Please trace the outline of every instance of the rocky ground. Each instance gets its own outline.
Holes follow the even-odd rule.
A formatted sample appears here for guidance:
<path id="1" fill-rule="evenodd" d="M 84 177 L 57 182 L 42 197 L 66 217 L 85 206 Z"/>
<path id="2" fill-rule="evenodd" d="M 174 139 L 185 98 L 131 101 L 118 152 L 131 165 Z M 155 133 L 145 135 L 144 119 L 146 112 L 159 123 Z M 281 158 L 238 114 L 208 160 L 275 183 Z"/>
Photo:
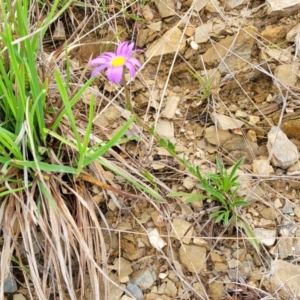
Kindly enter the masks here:
<path id="1" fill-rule="evenodd" d="M 116 196 L 96 186 L 90 186 L 94 199 L 101 208 L 106 221 L 101 223 L 106 242 L 110 277 L 117 285 L 110 284 L 110 299 L 165 299 L 300 299 L 299 273 L 300 238 L 299 176 L 300 120 L 299 39 L 300 1 L 268 0 L 197 0 L 193 1 L 156 0 L 152 2 L 113 3 L 108 8 L 117 13 L 127 8 L 126 18 L 116 18 L 115 29 L 97 27 L 79 41 L 85 45 L 70 52 L 73 71 L 80 73 L 89 59 L 101 53 L 111 40 L 117 29 L 120 41 L 133 40 L 142 52 L 137 55 L 144 65 L 130 85 L 130 91 L 135 110 L 147 124 L 154 125 L 159 135 L 172 141 L 178 154 L 186 157 L 191 164 L 199 167 L 202 173 L 215 172 L 215 156 L 220 157 L 229 169 L 239 158 L 246 157 L 240 172 L 241 194 L 251 204 L 239 211 L 254 231 L 260 244 L 258 250 L 253 246 L 243 230 L 231 226 L 227 228 L 209 219 L 209 211 L 215 204 L 205 200 L 186 205 L 182 199 L 165 198 L 165 202 Z M 157 188 L 165 197 L 171 190 L 202 194 L 194 177 L 148 135 L 137 126 L 131 130 L 142 135 L 142 140 L 128 142 L 105 156 L 132 173 L 136 170 L 150 173 Z M 122 87 L 108 83 L 102 74 L 95 80 L 92 92 L 97 96 L 98 113 L 94 121 L 97 136 L 108 139 L 124 124 L 127 117 Z M 125 181 L 111 172 L 103 170 L 103 180 L 121 190 L 131 190 Z M 62 28 L 55 27 L 54 36 L 59 41 L 69 38 L 66 24 L 62 22 Z M 77 7 L 75 15 L 80 21 L 84 13 Z M 87 283 L 85 299 L 93 299 Z M 82 101 L 82 108 L 89 104 L 89 94 Z M 124 295 L 124 288 L 132 295 Z M 133 19 L 132 15 L 139 16 L 140 20 Z M 13 285 L 9 277 L 7 285 Z M 88 27 L 95 25 L 91 20 Z"/>

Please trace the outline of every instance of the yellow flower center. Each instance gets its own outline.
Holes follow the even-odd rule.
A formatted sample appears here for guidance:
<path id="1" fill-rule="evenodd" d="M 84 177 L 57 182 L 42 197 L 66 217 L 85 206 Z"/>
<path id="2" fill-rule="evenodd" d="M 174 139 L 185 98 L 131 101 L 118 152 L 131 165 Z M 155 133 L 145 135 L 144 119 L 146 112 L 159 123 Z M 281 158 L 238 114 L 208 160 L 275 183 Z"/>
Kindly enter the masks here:
<path id="1" fill-rule="evenodd" d="M 125 64 L 126 60 L 124 57 L 118 57 L 114 58 L 111 62 L 111 65 L 114 67 L 119 67 Z"/>

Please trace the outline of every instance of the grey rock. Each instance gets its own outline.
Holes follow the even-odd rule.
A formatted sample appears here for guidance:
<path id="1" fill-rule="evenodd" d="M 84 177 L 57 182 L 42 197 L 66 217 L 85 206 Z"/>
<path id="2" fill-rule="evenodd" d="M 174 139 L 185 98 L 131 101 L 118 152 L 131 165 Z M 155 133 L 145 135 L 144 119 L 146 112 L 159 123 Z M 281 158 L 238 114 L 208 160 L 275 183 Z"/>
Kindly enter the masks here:
<path id="1" fill-rule="evenodd" d="M 262 244 L 266 246 L 270 246 L 274 245 L 276 238 L 276 230 L 267 229 L 263 228 L 256 228 L 255 227 L 254 232 L 258 241 Z"/>
<path id="2" fill-rule="evenodd" d="M 291 166 L 298 161 L 299 157 L 299 153 L 296 145 L 291 142 L 283 131 L 277 126 L 273 126 L 268 134 L 268 141 L 267 146 L 268 150 L 272 155 L 272 161 L 273 165 L 280 167 L 285 169 Z"/>
<path id="3" fill-rule="evenodd" d="M 133 273 L 132 276 L 132 283 L 139 286 L 142 290 L 150 288 L 153 284 L 157 278 L 157 277 L 154 271 L 153 271 L 148 268 L 144 268 Z"/>
<path id="4" fill-rule="evenodd" d="M 137 285 L 130 283 L 127 286 L 127 290 L 138 300 L 143 300 L 144 296 L 142 291 Z"/>
<path id="5" fill-rule="evenodd" d="M 285 199 L 285 204 L 282 210 L 282 213 L 292 215 L 290 214 L 294 214 L 293 207 L 291 201 L 290 201 L 287 199 Z"/>
<path id="6" fill-rule="evenodd" d="M 15 293 L 17 290 L 18 289 L 16 281 L 12 276 L 12 275 L 9 274 L 5 280 L 4 279 L 3 287 L 4 293 Z"/>

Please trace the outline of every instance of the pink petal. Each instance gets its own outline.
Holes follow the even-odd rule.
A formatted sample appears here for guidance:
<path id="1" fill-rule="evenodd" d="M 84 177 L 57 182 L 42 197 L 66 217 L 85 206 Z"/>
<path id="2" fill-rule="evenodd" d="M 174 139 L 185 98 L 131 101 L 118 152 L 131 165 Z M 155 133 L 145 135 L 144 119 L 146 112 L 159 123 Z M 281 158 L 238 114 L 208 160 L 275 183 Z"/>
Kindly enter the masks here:
<path id="1" fill-rule="evenodd" d="M 113 83 L 120 83 L 120 82 L 122 78 L 123 70 L 123 66 L 119 66 L 121 67 L 109 67 L 107 70 L 107 76 L 108 80 L 112 82 Z"/>
<path id="2" fill-rule="evenodd" d="M 126 61 L 134 65 L 138 68 L 142 67 L 141 66 L 141 63 L 135 58 L 132 57 L 130 58 Z"/>
<path id="3" fill-rule="evenodd" d="M 134 43 L 122 42 L 124 43 L 121 43 L 118 47 L 116 52 L 117 56 L 129 57 L 132 53 L 133 51 Z"/>
<path id="4" fill-rule="evenodd" d="M 132 78 L 133 77 L 134 77 L 136 73 L 136 69 L 134 65 L 132 63 L 128 62 L 126 62 L 125 65 L 129 71 Z"/>
<path id="5" fill-rule="evenodd" d="M 99 56 L 92 60 L 88 62 L 88 65 L 96 65 L 105 64 L 109 64 L 111 60 L 115 57 L 115 54 L 111 52 L 105 52 L 103 53 Z"/>
<path id="6" fill-rule="evenodd" d="M 104 65 L 104 64 L 100 66 L 95 68 L 91 73 L 91 77 L 93 77 L 98 73 L 100 72 L 104 69 L 110 67 L 108 65 Z"/>

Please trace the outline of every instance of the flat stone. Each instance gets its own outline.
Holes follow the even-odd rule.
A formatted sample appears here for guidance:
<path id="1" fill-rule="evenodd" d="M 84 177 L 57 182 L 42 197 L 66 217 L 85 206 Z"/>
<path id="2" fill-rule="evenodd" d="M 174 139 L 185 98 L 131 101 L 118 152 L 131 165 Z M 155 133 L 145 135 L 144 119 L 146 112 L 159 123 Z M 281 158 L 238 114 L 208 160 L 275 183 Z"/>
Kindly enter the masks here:
<path id="1" fill-rule="evenodd" d="M 151 30 L 156 32 L 160 32 L 162 29 L 162 21 L 157 21 L 159 22 L 155 22 L 148 25 L 146 26 Z"/>
<path id="2" fill-rule="evenodd" d="M 244 124 L 245 123 L 241 121 L 221 114 L 215 113 L 211 113 L 210 116 L 213 121 L 217 126 L 219 129 L 224 130 L 228 130 L 230 129 L 241 128 Z"/>
<path id="3" fill-rule="evenodd" d="M 285 204 L 283 208 L 282 209 L 282 213 L 291 215 L 294 214 L 292 202 L 290 200 L 286 199 L 285 200 Z"/>
<path id="4" fill-rule="evenodd" d="M 258 150 L 258 146 L 257 144 L 245 139 L 243 136 L 239 136 L 237 135 L 233 137 L 232 136 L 231 140 L 226 141 L 223 145 L 225 151 L 223 152 L 228 153 L 235 158 L 238 159 L 245 157 L 246 161 L 251 162 L 253 157 L 257 154 Z"/>
<path id="5" fill-rule="evenodd" d="M 155 226 L 159 228 L 164 227 L 166 226 L 166 222 L 161 214 L 157 211 L 153 211 L 151 214 L 151 217 Z"/>
<path id="6" fill-rule="evenodd" d="M 267 207 L 269 208 L 266 208 L 260 211 L 261 216 L 265 219 L 268 220 L 276 220 L 279 216 L 280 215 L 275 208 Z"/>
<path id="7" fill-rule="evenodd" d="M 131 274 L 133 272 L 130 261 L 127 260 L 122 257 L 121 258 L 117 258 L 114 262 L 114 267 L 117 271 L 120 279 L 126 276 Z"/>
<path id="8" fill-rule="evenodd" d="M 222 73 L 229 73 L 243 69 L 248 63 L 251 59 L 252 49 L 254 45 L 255 41 L 255 37 L 254 37 L 256 30 L 254 26 L 250 26 L 241 29 L 235 36 L 227 36 L 225 39 L 221 40 L 210 48 L 204 53 L 203 58 L 205 62 L 208 66 L 212 66 L 218 64 L 218 70 Z"/>
<path id="9" fill-rule="evenodd" d="M 270 269 L 271 271 L 269 276 L 263 281 L 263 285 L 267 288 L 268 291 L 276 291 L 280 293 L 278 294 L 288 299 L 300 299 L 300 289 L 299 282 L 300 266 L 280 259 L 275 259 L 277 260 L 272 261 Z"/>
<path id="10" fill-rule="evenodd" d="M 259 175 L 268 176 L 272 174 L 274 174 L 274 170 L 272 166 L 270 164 L 268 160 L 254 160 L 252 166 L 253 173 Z"/>
<path id="11" fill-rule="evenodd" d="M 291 29 L 287 34 L 286 36 L 286 40 L 290 42 L 294 42 L 296 37 L 297 34 L 298 36 L 300 29 L 300 23 L 299 23 Z"/>
<path id="12" fill-rule="evenodd" d="M 198 12 L 202 10 L 207 4 L 210 1 L 208 0 L 195 0 L 193 3 L 193 10 L 197 11 Z"/>
<path id="13" fill-rule="evenodd" d="M 200 26 L 195 29 L 195 34 L 194 41 L 198 44 L 202 43 L 206 43 L 209 39 L 211 35 L 213 32 L 213 23 L 211 22 L 209 22 Z"/>
<path id="14" fill-rule="evenodd" d="M 171 297 L 175 299 L 177 295 L 177 288 L 175 284 L 171 280 L 167 279 L 166 280 L 166 285 L 164 290 L 164 294 Z"/>
<path id="15" fill-rule="evenodd" d="M 214 126 L 211 126 L 205 129 L 205 138 L 207 141 L 208 142 L 213 145 L 221 146 L 227 141 L 232 139 L 233 135 L 229 131 L 225 130 L 218 129 Z"/>
<path id="16" fill-rule="evenodd" d="M 268 150 L 272 155 L 272 161 L 273 165 L 280 167 L 285 169 L 291 166 L 298 161 L 299 157 L 299 153 L 297 148 L 295 144 L 294 144 L 288 139 L 286 135 L 279 127 L 273 126 L 268 134 L 268 141 L 267 146 Z"/>
<path id="17" fill-rule="evenodd" d="M 286 25 L 268 25 L 261 33 L 262 37 L 272 43 L 276 43 L 284 39 L 286 36 L 289 29 L 290 28 Z"/>
<path id="18" fill-rule="evenodd" d="M 189 272 L 196 273 L 200 273 L 205 270 L 206 270 L 206 250 L 205 248 L 193 245 L 182 245 L 179 250 L 180 260 L 183 265 L 187 268 Z"/>
<path id="19" fill-rule="evenodd" d="M 183 33 L 182 32 L 179 28 L 175 27 L 170 29 L 163 35 L 163 36 L 158 39 L 152 44 L 150 46 L 145 53 L 146 58 L 155 57 L 167 54 L 173 54 L 177 52 L 182 53 L 185 49 L 185 47 L 186 43 L 182 37 Z"/>
<path id="20" fill-rule="evenodd" d="M 209 299 L 217 300 L 221 299 L 221 297 L 224 292 L 224 285 L 223 283 L 216 280 L 217 281 L 213 281 L 208 284 L 209 286 L 209 290 L 211 298 Z"/>
<path id="21" fill-rule="evenodd" d="M 158 10 L 159 14 L 162 19 L 170 17 L 175 15 L 175 1 L 171 0 L 154 0 L 154 2 Z"/>
<path id="22" fill-rule="evenodd" d="M 270 246 L 274 245 L 276 238 L 276 230 L 272 230 L 263 228 L 256 228 L 255 227 L 254 232 L 258 241 L 262 244 L 266 246 Z"/>
<path id="23" fill-rule="evenodd" d="M 174 218 L 174 220 L 172 222 L 172 228 L 171 235 L 175 237 L 177 239 L 181 241 L 186 244 L 189 244 L 193 235 L 194 231 L 194 227 L 188 222 L 179 218 Z"/>
<path id="24" fill-rule="evenodd" d="M 143 16 L 146 20 L 150 21 L 152 20 L 154 16 L 151 8 L 147 3 L 142 9 L 141 11 Z"/>
<path id="25" fill-rule="evenodd" d="M 299 175 L 300 173 L 300 163 L 298 160 L 297 162 L 287 169 L 287 175 Z"/>
<path id="26" fill-rule="evenodd" d="M 161 116 L 168 119 L 172 119 L 175 115 L 180 99 L 180 97 L 174 96 L 170 96 L 172 97 L 168 97 L 166 102 L 165 109 L 163 111 Z"/>
<path id="27" fill-rule="evenodd" d="M 294 64 L 290 64 L 280 65 L 276 67 L 274 71 L 274 75 L 277 81 L 282 85 L 293 88 L 299 88 L 297 72 L 299 64 L 295 63 Z"/>
<path id="28" fill-rule="evenodd" d="M 155 272 L 150 270 L 149 268 L 145 268 L 134 272 L 132 275 L 132 283 L 138 286 L 143 290 L 150 288 L 153 284 L 157 278 Z"/>
<path id="29" fill-rule="evenodd" d="M 127 290 L 138 300 L 143 300 L 144 298 L 143 292 L 142 291 L 137 285 L 130 283 L 127 286 Z"/>
<path id="30" fill-rule="evenodd" d="M 225 5 L 225 9 L 228 10 L 232 9 L 241 5 L 244 4 L 245 0 L 226 0 Z"/>
<path id="31" fill-rule="evenodd" d="M 281 14 L 279 15 L 284 14 L 295 13 L 299 12 L 300 6 L 300 0 L 267 0 L 268 6 L 268 13 L 270 14 L 272 13 Z"/>

